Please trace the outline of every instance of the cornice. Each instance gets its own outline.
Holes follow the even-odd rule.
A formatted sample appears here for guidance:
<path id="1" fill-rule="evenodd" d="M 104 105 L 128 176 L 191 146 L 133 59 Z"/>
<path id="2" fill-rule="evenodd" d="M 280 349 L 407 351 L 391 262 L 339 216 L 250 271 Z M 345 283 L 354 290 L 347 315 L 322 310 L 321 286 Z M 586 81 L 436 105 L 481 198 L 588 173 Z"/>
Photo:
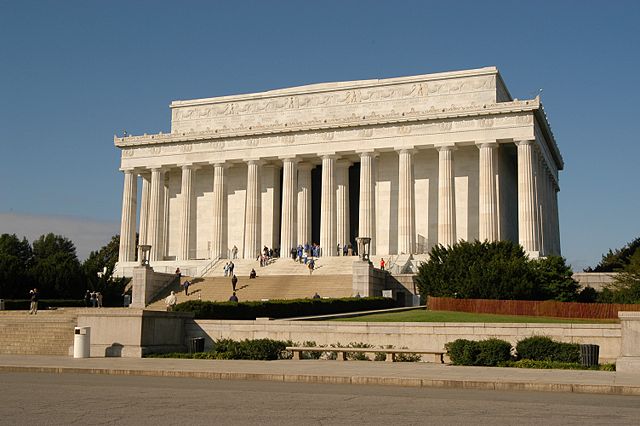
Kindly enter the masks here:
<path id="1" fill-rule="evenodd" d="M 114 144 L 120 148 L 139 146 L 158 145 L 181 142 L 214 140 L 280 134 L 288 134 L 300 132 L 365 127 L 369 126 L 420 122 L 467 117 L 490 116 L 524 112 L 536 112 L 542 108 L 538 98 L 530 100 L 520 100 L 490 104 L 463 106 L 453 106 L 449 108 L 442 108 L 432 107 L 418 112 L 413 108 L 407 111 L 397 111 L 393 110 L 387 113 L 373 113 L 366 115 L 358 115 L 353 113 L 349 116 L 330 119 L 314 119 L 306 121 L 294 120 L 290 122 L 225 128 L 218 130 L 148 134 L 133 136 L 119 137 L 114 135 Z M 545 115 L 544 120 L 539 120 L 548 126 Z"/>

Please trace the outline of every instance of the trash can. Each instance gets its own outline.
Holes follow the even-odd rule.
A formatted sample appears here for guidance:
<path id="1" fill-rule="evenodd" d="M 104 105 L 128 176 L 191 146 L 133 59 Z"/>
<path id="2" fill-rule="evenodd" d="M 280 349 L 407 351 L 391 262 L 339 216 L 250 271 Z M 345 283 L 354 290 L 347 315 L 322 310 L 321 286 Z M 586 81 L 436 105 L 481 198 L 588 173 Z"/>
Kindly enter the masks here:
<path id="1" fill-rule="evenodd" d="M 90 327 L 75 327 L 74 332 L 74 358 L 90 358 Z"/>
<path id="2" fill-rule="evenodd" d="M 131 296 L 129 294 L 125 294 L 124 296 L 123 305 L 125 307 L 129 307 L 131 302 Z"/>
<path id="3" fill-rule="evenodd" d="M 204 345 L 205 339 L 202 337 L 197 337 L 195 338 L 190 338 L 189 341 L 189 353 L 203 352 L 204 350 Z"/>
<path id="4" fill-rule="evenodd" d="M 599 365 L 599 346 L 592 344 L 580 344 L 581 365 L 589 367 Z"/>

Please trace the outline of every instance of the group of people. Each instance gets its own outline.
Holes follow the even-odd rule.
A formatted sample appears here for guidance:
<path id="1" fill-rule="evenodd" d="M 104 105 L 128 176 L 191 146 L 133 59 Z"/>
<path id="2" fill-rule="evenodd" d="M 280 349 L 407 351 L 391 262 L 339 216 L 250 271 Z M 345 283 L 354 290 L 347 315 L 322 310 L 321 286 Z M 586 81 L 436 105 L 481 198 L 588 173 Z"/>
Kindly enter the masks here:
<path id="1" fill-rule="evenodd" d="M 225 277 L 229 276 L 233 276 L 235 265 L 233 262 L 234 261 L 230 261 L 225 264 L 223 268 L 224 274 Z"/>
<path id="2" fill-rule="evenodd" d="M 267 266 L 272 258 L 274 257 L 274 250 L 269 248 L 265 245 L 261 253 L 258 257 L 257 260 L 259 260 L 260 267 Z"/>
<path id="3" fill-rule="evenodd" d="M 84 298 L 85 307 L 102 308 L 103 304 L 103 295 L 99 292 L 94 291 L 86 290 Z"/>

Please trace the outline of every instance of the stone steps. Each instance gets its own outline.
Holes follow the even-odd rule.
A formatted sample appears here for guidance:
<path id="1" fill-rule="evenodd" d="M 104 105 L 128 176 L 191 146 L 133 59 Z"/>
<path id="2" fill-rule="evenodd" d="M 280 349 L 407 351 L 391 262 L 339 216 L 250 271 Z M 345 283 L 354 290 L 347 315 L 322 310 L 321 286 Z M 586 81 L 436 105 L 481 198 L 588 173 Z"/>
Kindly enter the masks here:
<path id="1" fill-rule="evenodd" d="M 24 354 L 47 355 L 68 355 L 69 347 L 73 345 L 74 335 L 74 328 L 77 323 L 77 310 L 55 310 L 53 311 L 41 311 L 36 315 L 30 315 L 25 311 L 0 311 L 0 354 Z"/>
<path id="2" fill-rule="evenodd" d="M 238 277 L 237 296 L 242 301 L 269 299 L 287 299 L 310 298 L 317 292 L 323 297 L 339 298 L 352 296 L 352 290 L 351 275 L 314 275 L 290 275 L 278 276 L 260 275 L 255 280 L 247 277 Z M 202 279 L 195 279 L 189 290 L 189 296 L 184 296 L 184 291 L 180 292 L 176 291 L 179 303 L 189 300 L 227 301 L 232 293 L 231 279 L 227 277 L 209 277 Z M 151 304 L 148 308 L 161 310 L 165 309 L 164 298 L 169 293 L 167 289 L 159 299 Z"/>

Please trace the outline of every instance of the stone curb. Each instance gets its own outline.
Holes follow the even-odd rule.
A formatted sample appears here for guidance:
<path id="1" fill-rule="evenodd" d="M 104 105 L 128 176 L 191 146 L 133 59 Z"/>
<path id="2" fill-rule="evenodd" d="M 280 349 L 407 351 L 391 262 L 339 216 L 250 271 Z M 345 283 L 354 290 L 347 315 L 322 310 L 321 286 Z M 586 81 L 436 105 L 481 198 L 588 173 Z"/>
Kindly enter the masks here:
<path id="1" fill-rule="evenodd" d="M 95 374 L 121 376 L 137 376 L 190 378 L 214 380 L 244 380 L 267 381 L 290 383 L 347 384 L 356 385 L 373 385 L 424 388 L 471 389 L 482 390 L 556 392 L 640 396 L 640 386 L 584 384 L 519 382 L 466 380 L 450 379 L 426 379 L 403 377 L 353 376 L 343 376 L 321 375 L 224 372 L 166 370 L 119 369 L 101 368 L 47 367 L 27 366 L 0 366 L 0 373 L 43 373 L 66 374 Z"/>

